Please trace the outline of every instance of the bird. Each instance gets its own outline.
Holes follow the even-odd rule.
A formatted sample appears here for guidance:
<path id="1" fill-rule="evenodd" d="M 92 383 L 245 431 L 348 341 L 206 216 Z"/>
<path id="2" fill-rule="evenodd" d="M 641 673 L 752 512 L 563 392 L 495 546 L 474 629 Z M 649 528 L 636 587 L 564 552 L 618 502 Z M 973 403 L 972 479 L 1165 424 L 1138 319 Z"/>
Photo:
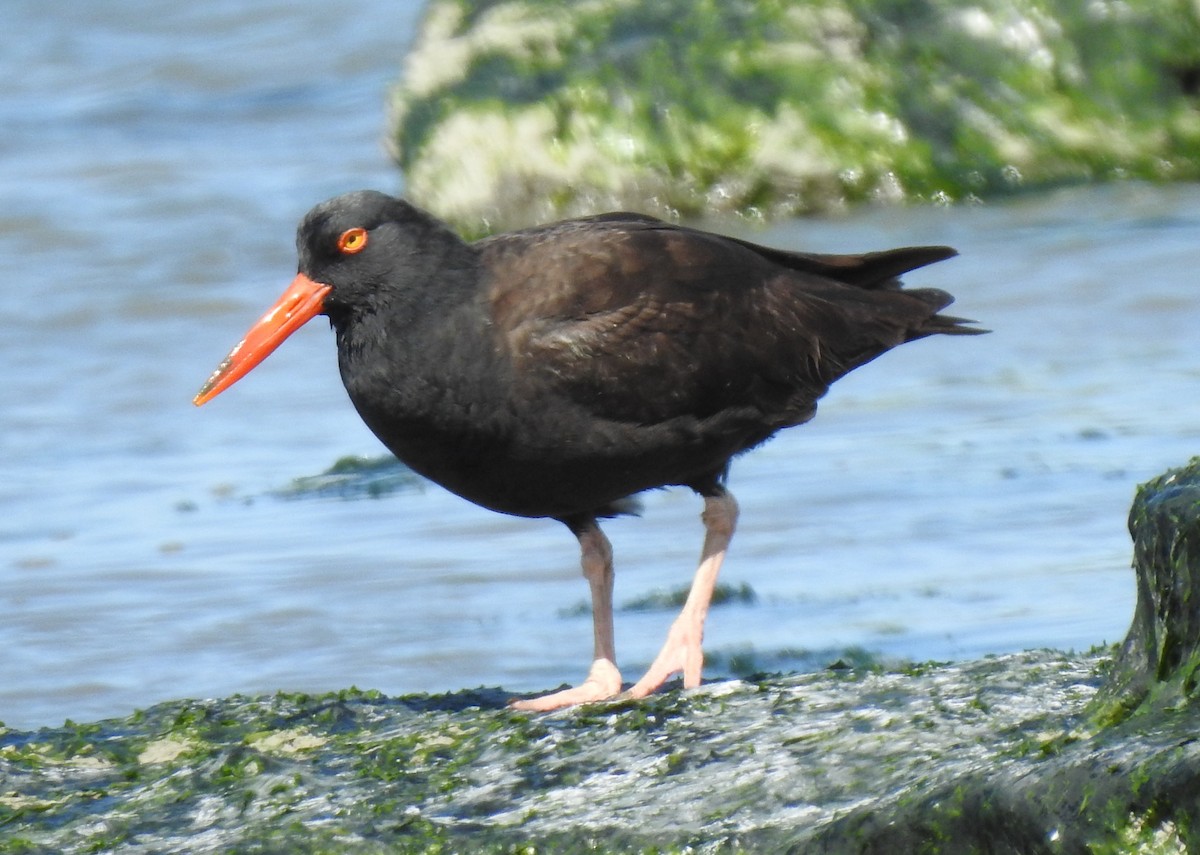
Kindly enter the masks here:
<path id="1" fill-rule="evenodd" d="M 312 207 L 297 229 L 298 268 L 294 280 L 205 382 L 193 402 L 201 406 L 239 380 L 308 320 L 325 314 L 335 334 L 340 375 L 355 410 L 378 439 L 409 468 L 478 506 L 504 514 L 561 521 L 578 540 L 581 568 L 591 593 L 594 651 L 587 677 L 577 685 L 511 701 L 512 708 L 542 712 L 613 699 L 646 698 L 679 673 L 686 689 L 702 683 L 704 622 L 740 510 L 726 483 L 731 461 L 786 428 L 808 422 L 831 383 L 900 344 L 933 335 L 971 335 L 987 332 L 966 319 L 939 314 L 954 298 L 938 288 L 903 289 L 899 276 L 957 254 L 947 246 L 919 246 L 856 254 L 824 254 L 778 249 L 636 213 L 616 212 L 576 218 L 466 241 L 442 220 L 402 198 L 367 189 L 341 195 Z M 644 676 L 625 689 L 616 658 L 613 610 L 613 551 L 600 521 L 638 511 L 641 492 L 668 487 L 688 487 L 703 500 L 701 558 L 684 604 Z"/>

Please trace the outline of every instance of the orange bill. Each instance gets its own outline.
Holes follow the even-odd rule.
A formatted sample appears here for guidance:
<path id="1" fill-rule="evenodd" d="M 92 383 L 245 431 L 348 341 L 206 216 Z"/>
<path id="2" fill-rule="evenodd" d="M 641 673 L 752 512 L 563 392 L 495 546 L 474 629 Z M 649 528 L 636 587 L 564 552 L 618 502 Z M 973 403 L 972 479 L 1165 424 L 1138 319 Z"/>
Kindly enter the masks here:
<path id="1" fill-rule="evenodd" d="M 240 343 L 236 345 L 208 379 L 193 400 L 195 406 L 200 406 L 232 385 L 261 362 L 289 336 L 321 311 L 330 286 L 316 282 L 300 272 L 276 303 L 252 326 Z"/>

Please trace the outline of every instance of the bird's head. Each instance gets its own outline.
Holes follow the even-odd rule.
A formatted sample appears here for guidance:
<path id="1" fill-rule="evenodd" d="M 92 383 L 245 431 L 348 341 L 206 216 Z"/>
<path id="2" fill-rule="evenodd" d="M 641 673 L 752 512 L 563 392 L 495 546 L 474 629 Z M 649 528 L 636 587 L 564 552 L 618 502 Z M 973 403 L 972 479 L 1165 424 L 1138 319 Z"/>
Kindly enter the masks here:
<path id="1" fill-rule="evenodd" d="M 298 273 L 283 294 L 252 327 L 215 370 L 192 401 L 199 407 L 235 383 L 274 351 L 286 338 L 318 314 L 326 314 L 336 323 L 355 309 L 368 308 L 388 289 L 415 276 L 419 278 L 429 243 L 439 240 L 458 240 L 439 221 L 404 201 L 375 191 L 360 191 L 339 196 L 318 205 L 305 216 L 297 230 Z"/>

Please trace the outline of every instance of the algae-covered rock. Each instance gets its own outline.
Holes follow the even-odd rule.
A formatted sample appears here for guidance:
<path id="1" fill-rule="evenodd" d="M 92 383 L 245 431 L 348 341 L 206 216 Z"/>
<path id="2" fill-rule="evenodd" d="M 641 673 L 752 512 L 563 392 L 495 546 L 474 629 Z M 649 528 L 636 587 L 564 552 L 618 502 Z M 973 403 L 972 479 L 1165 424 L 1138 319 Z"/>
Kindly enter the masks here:
<path id="1" fill-rule="evenodd" d="M 1129 529 L 1134 542 L 1134 566 L 1137 582 L 1137 603 L 1131 627 L 1122 646 L 1104 696 L 1111 705 L 1110 715 L 1119 716 L 1140 707 L 1160 708 L 1186 704 L 1195 696 L 1200 666 L 1200 458 L 1194 458 L 1189 464 L 1148 481 L 1138 489 L 1129 517 Z"/>
<path id="2" fill-rule="evenodd" d="M 167 703 L 123 719 L 30 732 L 0 732 L 0 853 L 50 852 L 529 853 L 1087 852 L 1170 851 L 1195 844 L 1200 788 L 1200 746 L 1182 715 L 1099 729 L 1087 715 L 1108 653 L 1077 656 L 1043 651 L 960 664 L 886 669 L 871 667 L 711 683 L 692 691 L 669 691 L 643 701 L 599 704 L 547 715 L 518 714 L 505 708 L 506 692 L 494 689 L 393 698 L 362 691 Z"/>
<path id="3" fill-rule="evenodd" d="M 559 216 L 616 208 L 689 216 L 717 211 L 769 217 L 825 210 L 861 200 L 959 200 L 1015 187 L 1107 178 L 1194 179 L 1200 176 L 1200 7 L 1198 0 L 1051 2 L 1047 0 L 818 0 L 811 2 L 696 0 L 432 0 L 393 100 L 395 153 L 412 199 L 472 233 L 521 226 Z"/>
<path id="4" fill-rule="evenodd" d="M 511 712 L 500 689 L 397 698 L 353 690 L 322 696 L 293 695 L 168 703 L 124 719 L 24 733 L 0 731 L 0 853 L 39 852 L 614 852 L 783 852 L 835 832 L 837 816 L 862 805 L 920 797 L 980 768 L 1032 766 L 1062 743 L 1081 738 L 1102 655 L 1079 657 L 1043 652 L 954 665 L 891 669 L 873 667 L 712 683 L 690 692 L 670 691 L 643 701 L 601 704 L 540 716 Z"/>

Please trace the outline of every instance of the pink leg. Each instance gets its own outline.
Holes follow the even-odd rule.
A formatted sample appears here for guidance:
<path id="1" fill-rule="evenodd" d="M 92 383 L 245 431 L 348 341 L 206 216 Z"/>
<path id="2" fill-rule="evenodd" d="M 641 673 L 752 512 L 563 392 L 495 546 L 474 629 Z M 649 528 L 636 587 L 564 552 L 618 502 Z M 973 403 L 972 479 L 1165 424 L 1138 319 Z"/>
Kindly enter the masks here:
<path id="1" fill-rule="evenodd" d="M 629 698 L 643 698 L 657 690 L 672 674 L 682 671 L 684 688 L 693 688 L 700 685 L 703 662 L 702 644 L 704 623 L 720 568 L 734 531 L 738 514 L 738 505 L 730 493 L 705 498 L 705 509 L 702 516 L 706 531 L 700 564 L 682 610 L 670 628 L 666 642 L 644 676 L 626 693 Z"/>
<path id="2" fill-rule="evenodd" d="M 582 552 L 581 561 L 583 572 L 591 590 L 594 631 L 594 660 L 586 680 L 579 686 L 535 698 L 511 701 L 510 706 L 515 709 L 534 711 L 548 711 L 614 697 L 621 690 L 621 677 L 616 665 L 612 597 L 614 576 L 611 544 L 594 520 L 577 533 Z"/>

